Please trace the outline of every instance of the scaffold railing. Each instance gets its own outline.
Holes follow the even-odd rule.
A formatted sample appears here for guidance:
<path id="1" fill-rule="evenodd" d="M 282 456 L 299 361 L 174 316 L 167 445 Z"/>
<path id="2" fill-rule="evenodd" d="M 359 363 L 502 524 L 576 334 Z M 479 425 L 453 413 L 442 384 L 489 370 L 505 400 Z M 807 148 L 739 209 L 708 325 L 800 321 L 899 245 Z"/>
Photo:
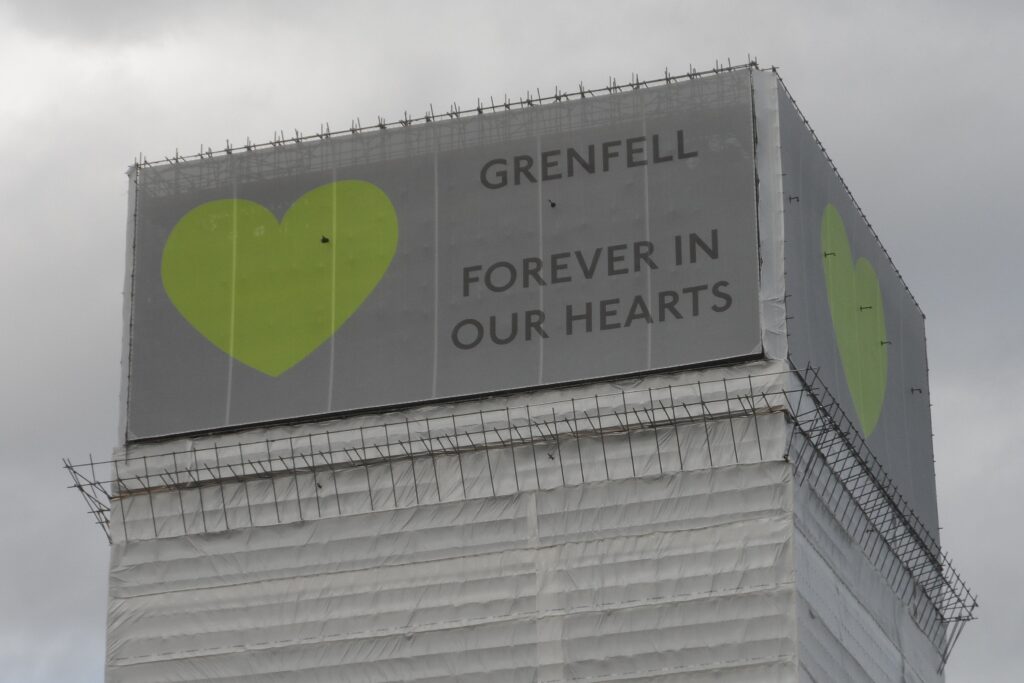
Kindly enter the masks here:
<path id="1" fill-rule="evenodd" d="M 112 515 L 122 515 L 130 503 L 142 501 L 150 516 L 146 539 L 259 525 L 249 494 L 250 483 L 270 483 L 271 524 L 341 515 L 345 506 L 337 478 L 343 473 L 365 475 L 365 499 L 370 510 L 426 504 L 585 483 L 758 462 L 782 456 L 793 464 L 797 485 L 809 487 L 876 568 L 939 651 L 944 664 L 978 602 L 813 368 L 805 369 L 579 396 L 485 408 L 479 403 L 452 403 L 444 414 L 391 413 L 380 422 L 311 422 L 284 435 L 267 430 L 267 438 L 246 440 L 247 431 L 165 452 L 148 445 L 145 451 L 108 461 L 64 462 L 74 487 L 82 494 L 91 514 L 112 543 Z M 181 519 L 173 532 L 162 531 L 154 498 L 177 495 Z M 229 516 L 227 486 L 240 491 L 241 514 Z M 453 493 L 443 492 L 438 469 L 450 467 Z M 116 519 L 126 541 L 130 537 L 130 519 Z M 194 525 L 187 520 L 186 508 L 198 510 Z M 184 492 L 198 493 L 186 507 Z M 282 493 L 275 481 L 288 480 Z M 478 473 L 468 473 L 470 457 Z"/>
<path id="2" fill-rule="evenodd" d="M 374 120 L 363 123 L 360 118 L 353 119 L 348 127 L 333 128 L 325 123 L 314 133 L 275 131 L 270 141 L 254 142 L 248 139 L 243 144 L 233 144 L 227 139 L 224 146 L 217 149 L 203 144 L 197 153 L 182 154 L 176 149 L 174 155 L 151 160 L 140 154 L 133 168 L 147 168 L 215 158 L 236 154 L 330 139 L 344 136 L 413 126 L 515 110 L 527 109 L 546 104 L 580 100 L 703 78 L 733 71 L 761 69 L 756 59 L 748 55 L 747 61 L 735 64 L 728 58 L 724 64 L 717 59 L 714 68 L 699 70 L 690 65 L 686 73 L 672 73 L 666 68 L 662 76 L 651 79 L 641 79 L 639 74 L 631 74 L 626 82 L 610 76 L 606 86 L 589 87 L 580 82 L 575 88 L 563 89 L 556 86 L 553 93 L 545 95 L 538 89 L 513 98 L 506 94 L 499 101 L 490 96 L 486 102 L 479 97 L 473 105 L 450 104 L 446 110 L 436 110 L 432 104 L 422 115 L 412 115 L 407 111 L 400 117 L 389 120 L 379 114 Z"/>
<path id="3" fill-rule="evenodd" d="M 950 559 L 926 528 L 868 446 L 857 429 L 821 380 L 816 369 L 809 367 L 796 374 L 803 390 L 795 403 L 788 402 L 795 427 L 787 451 L 797 470 L 797 483 L 811 487 L 844 529 L 862 549 L 903 603 L 908 606 L 915 621 L 938 648 L 945 664 L 966 623 L 974 618 L 978 600 L 953 566 Z"/>

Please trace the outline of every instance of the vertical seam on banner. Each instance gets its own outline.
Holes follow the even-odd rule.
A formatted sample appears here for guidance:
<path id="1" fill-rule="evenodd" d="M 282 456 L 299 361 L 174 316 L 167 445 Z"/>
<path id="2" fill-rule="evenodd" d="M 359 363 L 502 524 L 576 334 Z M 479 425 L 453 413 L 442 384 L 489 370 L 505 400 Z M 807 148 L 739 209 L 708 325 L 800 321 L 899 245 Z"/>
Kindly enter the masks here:
<path id="1" fill-rule="evenodd" d="M 333 389 L 336 345 L 335 344 L 337 330 L 336 323 L 336 310 L 337 266 L 336 262 L 337 252 L 337 237 L 336 230 L 338 217 L 337 196 L 337 169 L 332 169 L 332 192 L 331 245 L 331 287 L 330 330 L 331 330 L 329 360 L 327 401 L 326 410 L 330 412 L 333 401 Z"/>
<path id="2" fill-rule="evenodd" d="M 649 163 L 643 165 L 644 195 L 644 239 L 651 244 L 649 194 Z M 646 369 L 652 369 L 652 352 L 653 324 L 646 325 L 647 339 Z M 642 133 L 645 143 L 645 158 L 647 155 L 647 127 L 645 106 L 642 100 Z M 647 301 L 652 302 L 652 275 L 651 268 L 646 268 Z"/>
<path id="3" fill-rule="evenodd" d="M 537 198 L 538 236 L 538 257 L 543 260 L 544 251 L 543 218 L 543 180 L 537 182 Z M 544 372 L 544 339 L 543 335 L 538 335 L 539 356 L 538 361 L 538 384 L 542 384 Z M 544 314 L 544 286 L 538 287 L 538 303 L 542 317 Z M 536 142 L 537 159 L 541 159 L 541 136 L 538 132 Z M 525 340 L 525 328 L 523 332 Z"/>
<path id="4" fill-rule="evenodd" d="M 434 217 L 434 261 L 433 265 L 434 269 L 433 318 L 433 364 L 431 396 L 437 397 L 438 358 L 439 352 L 439 227 L 439 199 L 438 176 L 438 153 L 435 146 L 433 162 Z"/>
<path id="5" fill-rule="evenodd" d="M 225 409 L 225 424 L 230 424 L 233 375 L 233 368 L 236 314 L 236 296 L 238 223 L 237 212 L 238 208 L 237 195 L 237 181 L 233 179 L 232 184 L 232 252 L 230 287 L 231 294 L 230 299 L 229 350 L 227 357 L 228 366 L 227 385 Z"/>

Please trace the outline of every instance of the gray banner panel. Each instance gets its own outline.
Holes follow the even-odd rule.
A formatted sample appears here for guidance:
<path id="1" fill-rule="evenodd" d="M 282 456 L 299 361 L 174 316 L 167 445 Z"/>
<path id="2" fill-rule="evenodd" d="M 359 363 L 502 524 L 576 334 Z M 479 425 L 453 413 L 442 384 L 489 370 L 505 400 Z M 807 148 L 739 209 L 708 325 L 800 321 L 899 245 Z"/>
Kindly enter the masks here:
<path id="1" fill-rule="evenodd" d="M 797 367 L 813 366 L 855 423 L 873 452 L 936 540 L 938 532 L 924 317 L 900 276 L 790 100 L 781 93 L 780 106 L 785 233 L 787 305 L 790 355 Z"/>
<path id="2" fill-rule="evenodd" d="M 750 76 L 743 71 L 658 88 L 405 128 L 140 170 L 137 187 L 126 439 L 132 439 L 540 385 L 706 362 L 760 353 L 758 266 Z"/>

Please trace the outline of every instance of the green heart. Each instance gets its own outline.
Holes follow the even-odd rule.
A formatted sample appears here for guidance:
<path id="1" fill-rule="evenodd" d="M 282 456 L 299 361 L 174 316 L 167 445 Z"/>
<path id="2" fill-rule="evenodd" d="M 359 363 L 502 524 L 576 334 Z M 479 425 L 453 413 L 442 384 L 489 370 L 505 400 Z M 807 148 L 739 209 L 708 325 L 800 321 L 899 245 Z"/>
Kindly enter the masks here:
<path id="1" fill-rule="evenodd" d="M 165 291 L 182 316 L 214 345 L 237 360 L 274 378 L 295 365 L 330 337 L 356 311 L 382 278 L 396 251 L 398 236 L 397 216 L 385 192 L 365 181 L 347 180 L 321 186 L 303 195 L 288 209 L 280 223 L 268 209 L 252 201 L 236 199 L 214 200 L 192 209 L 175 225 L 164 247 L 161 272 Z"/>
<path id="2" fill-rule="evenodd" d="M 854 263 L 843 220 L 834 206 L 829 203 L 822 218 L 821 235 L 824 270 L 831 316 L 844 373 L 865 436 L 869 436 L 874 430 L 880 417 L 886 389 L 888 365 L 887 340 L 882 296 L 876 273 L 871 264 L 863 256 Z"/>

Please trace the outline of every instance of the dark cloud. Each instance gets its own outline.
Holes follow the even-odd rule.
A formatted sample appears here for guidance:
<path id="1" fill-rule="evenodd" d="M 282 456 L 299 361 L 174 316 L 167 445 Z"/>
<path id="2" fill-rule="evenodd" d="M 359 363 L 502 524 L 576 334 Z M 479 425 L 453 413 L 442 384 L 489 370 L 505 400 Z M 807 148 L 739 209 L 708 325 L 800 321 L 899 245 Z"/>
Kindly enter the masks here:
<path id="1" fill-rule="evenodd" d="M 90 2 L 34 2 L 30 0 L 12 0 L 6 3 L 10 9 L 12 22 L 37 35 L 51 39 L 67 40 L 77 43 L 136 42 L 156 38 L 170 26 L 176 25 L 192 14 L 197 4 L 187 0 L 176 4 L 174 13 L 156 3 L 124 2 L 117 0 L 94 0 Z"/>

